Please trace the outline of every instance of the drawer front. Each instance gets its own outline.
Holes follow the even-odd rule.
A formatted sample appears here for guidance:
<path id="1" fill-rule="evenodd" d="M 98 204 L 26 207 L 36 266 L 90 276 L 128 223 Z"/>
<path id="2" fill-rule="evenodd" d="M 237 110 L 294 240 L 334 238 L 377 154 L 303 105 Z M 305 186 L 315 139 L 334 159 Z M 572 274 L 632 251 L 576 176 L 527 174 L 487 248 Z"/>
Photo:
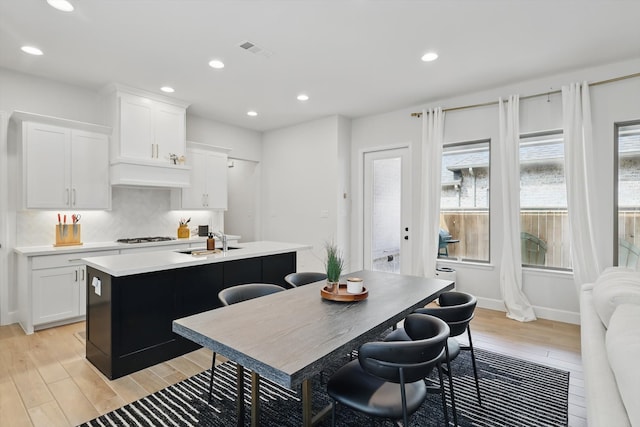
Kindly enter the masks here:
<path id="1" fill-rule="evenodd" d="M 105 251 L 93 251 L 69 253 L 64 254 L 40 256 L 33 257 L 32 262 L 32 269 L 34 270 L 48 268 L 53 268 L 80 265 L 84 264 L 81 260 L 81 258 L 100 256 L 116 255 L 119 254 L 119 250 L 107 250 Z"/>

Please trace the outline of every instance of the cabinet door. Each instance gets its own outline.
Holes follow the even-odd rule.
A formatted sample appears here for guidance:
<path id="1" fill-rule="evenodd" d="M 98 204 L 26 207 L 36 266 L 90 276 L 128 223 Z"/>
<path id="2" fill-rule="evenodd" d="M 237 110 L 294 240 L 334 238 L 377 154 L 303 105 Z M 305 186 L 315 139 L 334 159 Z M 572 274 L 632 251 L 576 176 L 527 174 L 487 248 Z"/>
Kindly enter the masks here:
<path id="1" fill-rule="evenodd" d="M 41 324 L 74 317 L 79 315 L 79 299 L 80 273 L 78 267 L 62 267 L 60 268 L 46 269 L 33 271 L 32 275 L 33 287 L 33 308 L 34 324 Z"/>
<path id="2" fill-rule="evenodd" d="M 70 172 L 69 163 L 70 159 L 69 150 L 70 130 L 65 128 L 29 122 L 24 124 L 23 133 L 24 176 L 25 208 L 63 208 L 69 206 L 70 198 Z"/>
<path id="3" fill-rule="evenodd" d="M 179 157 L 185 154 L 186 135 L 185 124 L 186 109 L 167 104 L 156 102 L 155 105 L 154 117 L 155 123 L 155 142 L 157 145 L 157 151 L 156 155 L 159 160 L 168 162 L 170 158 L 170 154 L 174 154 Z"/>
<path id="4" fill-rule="evenodd" d="M 187 164 L 191 166 L 191 173 L 190 178 L 191 186 L 187 188 L 183 188 L 181 198 L 181 209 L 201 209 L 206 208 L 206 201 L 205 197 L 206 191 L 206 185 L 207 155 L 198 151 L 190 150 L 187 153 Z"/>
<path id="5" fill-rule="evenodd" d="M 71 207 L 81 209 L 108 209 L 110 197 L 109 168 L 109 152 L 108 137 L 102 134 L 80 131 L 73 131 L 71 139 Z"/>
<path id="6" fill-rule="evenodd" d="M 220 153 L 209 153 L 208 156 L 207 165 L 205 169 L 206 173 L 206 187 L 205 200 L 208 208 L 213 209 L 227 209 L 227 173 L 228 169 L 227 162 L 227 155 Z"/>
<path id="7" fill-rule="evenodd" d="M 120 156 L 127 158 L 133 158 L 151 160 L 154 152 L 154 134 L 153 130 L 154 123 L 153 116 L 154 102 L 148 99 L 127 94 L 120 94 Z"/>

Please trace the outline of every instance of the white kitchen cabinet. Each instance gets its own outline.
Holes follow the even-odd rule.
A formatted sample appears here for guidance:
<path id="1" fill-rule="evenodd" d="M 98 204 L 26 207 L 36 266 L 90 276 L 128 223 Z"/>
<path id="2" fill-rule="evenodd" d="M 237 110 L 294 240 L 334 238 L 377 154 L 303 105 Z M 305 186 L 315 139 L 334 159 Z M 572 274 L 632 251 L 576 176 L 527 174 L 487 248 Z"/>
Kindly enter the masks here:
<path id="1" fill-rule="evenodd" d="M 21 255 L 17 258 L 19 321 L 26 333 L 31 334 L 34 330 L 82 320 L 86 313 L 86 267 L 82 261 L 82 257 L 96 256 L 117 255 L 119 250 L 105 250 L 99 251 L 66 252 L 58 254 L 34 256 Z"/>
<path id="2" fill-rule="evenodd" d="M 169 164 L 171 153 L 179 157 L 185 154 L 186 116 L 186 108 L 181 106 L 171 104 L 127 93 L 119 93 L 120 116 L 119 141 L 119 151 L 118 156 L 131 159 L 156 160 Z"/>
<path id="3" fill-rule="evenodd" d="M 84 286 L 85 270 L 84 266 L 75 266 L 38 270 L 32 272 L 33 289 L 33 324 L 43 324 L 75 317 L 86 313 L 86 308 L 81 308 L 80 297 L 80 291 Z"/>
<path id="4" fill-rule="evenodd" d="M 115 128 L 111 149 L 111 184 L 160 187 L 185 187 L 189 185 L 189 176 L 190 168 L 171 159 L 172 154 L 178 159 L 186 153 L 186 109 L 188 104 L 165 96 L 119 85 L 113 85 L 107 90 L 106 103 L 110 124 Z"/>
<path id="5" fill-rule="evenodd" d="M 191 167 L 191 187 L 181 189 L 179 194 L 172 195 L 172 201 L 174 209 L 227 209 L 227 163 L 228 157 L 226 153 L 196 149 L 187 149 L 187 162 Z"/>
<path id="6" fill-rule="evenodd" d="M 67 208 L 84 209 L 108 209 L 110 205 L 109 162 L 109 140 L 107 134 L 34 121 L 22 121 L 19 130 L 20 145 L 22 160 L 22 188 L 23 206 L 28 209 L 63 209 Z M 107 127 L 95 126 L 104 132 L 108 132 Z M 56 118 L 48 118 L 50 123 L 56 122 Z M 72 121 L 59 120 L 65 125 Z M 38 120 L 44 116 L 30 117 Z"/>

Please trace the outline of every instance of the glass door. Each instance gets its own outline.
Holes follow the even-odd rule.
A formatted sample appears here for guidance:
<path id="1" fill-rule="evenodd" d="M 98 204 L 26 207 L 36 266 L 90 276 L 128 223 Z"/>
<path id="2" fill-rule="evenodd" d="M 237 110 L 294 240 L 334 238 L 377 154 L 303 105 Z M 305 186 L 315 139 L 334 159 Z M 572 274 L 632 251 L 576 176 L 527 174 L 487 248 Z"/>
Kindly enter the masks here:
<path id="1" fill-rule="evenodd" d="M 364 269 L 406 274 L 411 274 L 411 243 L 409 239 L 411 230 L 410 221 L 411 204 L 410 189 L 411 189 L 409 152 L 408 148 L 391 149 L 364 153 Z"/>

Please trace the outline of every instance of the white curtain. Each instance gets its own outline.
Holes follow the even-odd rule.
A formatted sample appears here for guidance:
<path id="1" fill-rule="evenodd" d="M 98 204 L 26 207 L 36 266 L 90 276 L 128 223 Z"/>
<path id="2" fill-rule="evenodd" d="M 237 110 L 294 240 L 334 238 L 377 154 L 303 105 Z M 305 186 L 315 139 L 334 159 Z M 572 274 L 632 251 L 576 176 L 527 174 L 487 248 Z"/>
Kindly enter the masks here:
<path id="1" fill-rule="evenodd" d="M 519 153 L 519 95 L 511 95 L 506 107 L 501 97 L 499 101 L 499 118 L 500 134 L 499 143 L 502 199 L 503 213 L 503 223 L 499 226 L 503 231 L 503 248 L 500 275 L 500 286 L 502 295 L 507 312 L 507 317 L 520 321 L 531 321 L 536 319 L 533 309 L 522 289 L 522 273 L 520 223 L 520 176 Z"/>
<path id="2" fill-rule="evenodd" d="M 565 161 L 568 213 L 571 235 L 572 264 L 575 283 L 579 291 L 582 284 L 593 282 L 599 275 L 600 269 L 596 252 L 591 206 L 589 189 L 593 188 L 592 176 L 587 173 L 594 170 L 592 147 L 592 133 L 590 101 L 588 84 L 584 82 L 562 87 L 563 113 L 563 125 L 565 152 Z"/>
<path id="3" fill-rule="evenodd" d="M 422 238 L 417 252 L 416 274 L 425 277 L 434 277 L 438 252 L 440 215 L 441 179 L 442 149 L 444 134 L 444 122 L 445 114 L 441 108 L 423 110 L 422 115 L 422 177 L 421 181 L 422 199 L 420 222 L 420 234 Z"/>

